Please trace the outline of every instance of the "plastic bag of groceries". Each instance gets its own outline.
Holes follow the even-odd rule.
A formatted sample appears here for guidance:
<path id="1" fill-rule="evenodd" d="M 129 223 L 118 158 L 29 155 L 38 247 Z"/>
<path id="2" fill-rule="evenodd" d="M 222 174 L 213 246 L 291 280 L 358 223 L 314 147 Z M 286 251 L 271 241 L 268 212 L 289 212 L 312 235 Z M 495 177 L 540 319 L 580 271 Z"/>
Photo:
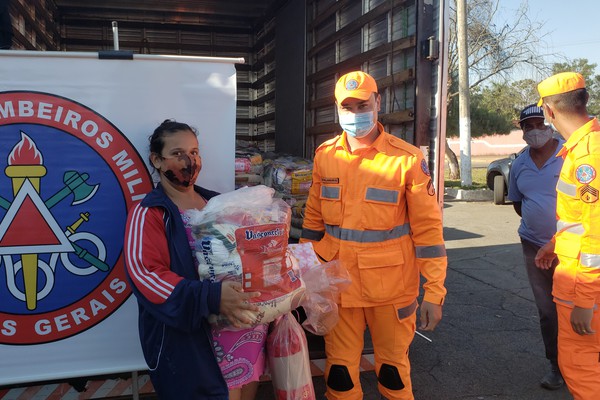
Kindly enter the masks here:
<path id="1" fill-rule="evenodd" d="M 259 291 L 262 295 L 250 300 L 259 307 L 259 312 L 247 311 L 247 315 L 253 322 L 245 328 L 272 321 L 277 317 L 297 307 L 304 293 L 305 287 L 300 277 L 298 263 L 288 249 L 290 217 L 290 207 L 282 200 L 273 197 L 274 190 L 263 185 L 246 187 L 211 198 L 202 210 L 189 210 L 188 214 L 194 240 L 195 254 L 198 261 L 198 271 L 200 278 L 215 281 L 233 280 L 240 282 L 245 291 Z M 227 329 L 235 329 L 225 317 L 212 315 L 208 320 L 215 326 Z"/>
<path id="2" fill-rule="evenodd" d="M 276 400 L 311 400 L 316 399 L 312 380 L 307 341 L 306 336 L 302 328 L 291 313 L 287 313 L 276 319 L 266 341 L 267 359 L 275 394 Z"/>
<path id="3" fill-rule="evenodd" d="M 301 323 L 305 330 L 317 335 L 325 335 L 336 325 L 339 319 L 338 306 L 340 293 L 350 286 L 351 280 L 349 273 L 337 259 L 326 263 L 321 263 L 313 249 L 312 243 L 306 243 L 289 245 L 290 250 L 299 263 L 301 276 L 306 288 L 305 294 L 300 303 L 306 313 L 306 319 Z"/>
<path id="4" fill-rule="evenodd" d="M 274 188 L 280 193 L 289 196 L 301 195 L 306 196 L 312 183 L 312 170 L 313 166 L 310 160 L 298 157 L 290 156 L 281 156 L 270 160 L 266 160 L 263 174 L 264 178 L 265 184 Z"/>

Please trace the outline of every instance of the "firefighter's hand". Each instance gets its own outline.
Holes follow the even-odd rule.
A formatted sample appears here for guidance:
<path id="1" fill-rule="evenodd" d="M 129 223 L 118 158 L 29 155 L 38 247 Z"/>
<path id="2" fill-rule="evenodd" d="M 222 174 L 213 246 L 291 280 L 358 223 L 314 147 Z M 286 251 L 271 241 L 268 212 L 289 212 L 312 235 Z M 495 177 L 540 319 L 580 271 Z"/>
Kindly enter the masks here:
<path id="1" fill-rule="evenodd" d="M 575 306 L 572 310 L 570 320 L 572 328 L 577 334 L 582 335 L 592 335 L 596 333 L 592 328 L 591 324 L 593 316 L 593 308 L 583 308 Z"/>
<path id="2" fill-rule="evenodd" d="M 540 248 L 535 257 L 535 263 L 537 268 L 544 270 L 548 270 L 552 268 L 552 265 L 557 255 L 554 253 L 555 243 L 551 241 Z"/>
<path id="3" fill-rule="evenodd" d="M 245 325 L 250 325 L 255 322 L 252 317 L 256 317 L 259 308 L 251 303 L 247 300 L 260 296 L 260 292 L 243 292 L 241 284 L 237 282 L 227 281 L 223 281 L 221 288 L 220 314 L 226 317 L 232 325 L 239 328 Z"/>
<path id="4" fill-rule="evenodd" d="M 426 331 L 433 331 L 441 320 L 442 318 L 442 306 L 438 304 L 434 304 L 426 301 L 423 301 L 420 308 L 420 324 L 419 329 Z"/>

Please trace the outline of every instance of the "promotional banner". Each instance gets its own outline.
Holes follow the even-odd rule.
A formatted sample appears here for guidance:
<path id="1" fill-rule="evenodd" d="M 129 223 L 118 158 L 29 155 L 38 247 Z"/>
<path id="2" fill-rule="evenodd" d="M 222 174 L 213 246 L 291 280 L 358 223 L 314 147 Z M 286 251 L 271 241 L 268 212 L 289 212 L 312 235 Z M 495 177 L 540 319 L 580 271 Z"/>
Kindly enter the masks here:
<path id="1" fill-rule="evenodd" d="M 139 343 L 137 324 L 137 305 L 126 278 L 123 263 L 123 238 L 128 209 L 152 189 L 152 177 L 148 168 L 148 137 L 163 120 L 172 119 L 186 123 L 197 129 L 203 165 L 197 184 L 223 193 L 234 189 L 236 82 L 234 62 L 244 62 L 239 59 L 135 55 L 125 59 L 102 59 L 95 53 L 0 51 L 0 385 L 116 373 L 146 369 Z"/>

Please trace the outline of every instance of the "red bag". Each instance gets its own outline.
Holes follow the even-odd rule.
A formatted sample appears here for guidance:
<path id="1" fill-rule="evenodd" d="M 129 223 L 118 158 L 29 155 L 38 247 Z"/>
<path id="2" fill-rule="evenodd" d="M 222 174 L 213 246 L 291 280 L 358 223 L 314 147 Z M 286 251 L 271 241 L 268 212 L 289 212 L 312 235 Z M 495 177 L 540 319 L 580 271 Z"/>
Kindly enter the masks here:
<path id="1" fill-rule="evenodd" d="M 316 400 L 311 374 L 307 340 L 303 329 L 290 312 L 283 315 L 274 321 L 272 330 L 267 337 L 267 358 L 275 393 L 275 399 L 280 400 Z"/>

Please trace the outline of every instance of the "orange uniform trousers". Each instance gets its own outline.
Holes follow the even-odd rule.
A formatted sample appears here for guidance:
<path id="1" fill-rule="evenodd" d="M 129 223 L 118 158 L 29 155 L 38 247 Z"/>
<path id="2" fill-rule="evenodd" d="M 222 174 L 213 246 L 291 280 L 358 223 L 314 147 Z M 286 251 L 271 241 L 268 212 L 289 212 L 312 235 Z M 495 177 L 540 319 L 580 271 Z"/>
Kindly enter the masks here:
<path id="1" fill-rule="evenodd" d="M 332 365 L 341 365 L 347 367 L 354 387 L 346 391 L 336 391 L 327 386 L 326 397 L 330 400 L 338 399 L 355 400 L 363 400 L 363 395 L 359 374 L 359 367 L 364 341 L 364 332 L 368 325 L 374 346 L 375 372 L 379 378 L 382 364 L 387 364 L 396 367 L 401 379 L 404 388 L 397 390 L 392 390 L 379 383 L 378 388 L 380 393 L 388 399 L 393 400 L 413 400 L 408 352 L 415 333 L 416 325 L 416 303 L 407 316 L 399 316 L 398 307 L 391 305 L 386 305 L 370 307 L 361 307 L 339 308 L 339 322 L 325 337 L 326 360 L 325 381 L 328 382 L 329 372 Z"/>
<path id="2" fill-rule="evenodd" d="M 557 302 L 557 308 L 559 325 L 558 340 L 558 355 L 559 367 L 569 390 L 576 400 L 600 400 L 600 311 L 596 308 L 592 321 L 592 329 L 597 332 L 592 335 L 580 335 L 574 332 L 571 326 L 570 319 L 572 308 Z"/>

